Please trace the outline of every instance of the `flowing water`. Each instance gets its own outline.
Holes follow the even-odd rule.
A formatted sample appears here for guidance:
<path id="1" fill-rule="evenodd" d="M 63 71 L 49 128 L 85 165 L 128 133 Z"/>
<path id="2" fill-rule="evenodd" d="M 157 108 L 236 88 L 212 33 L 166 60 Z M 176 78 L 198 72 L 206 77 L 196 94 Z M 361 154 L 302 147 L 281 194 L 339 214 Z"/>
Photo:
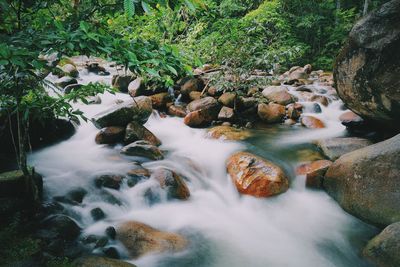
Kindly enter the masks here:
<path id="1" fill-rule="evenodd" d="M 374 229 L 364 224 L 346 213 L 325 192 L 306 189 L 304 176 L 296 176 L 294 172 L 295 166 L 302 162 L 321 158 L 317 150 L 310 144 L 310 139 L 344 135 L 344 130 L 337 118 L 342 113 L 340 101 L 334 101 L 327 107 L 322 107 L 322 112 L 316 115 L 326 123 L 327 128 L 320 130 L 308 130 L 295 126 L 278 126 L 260 127 L 252 131 L 253 136 L 246 141 L 236 142 L 208 139 L 204 129 L 193 129 L 185 126 L 181 118 L 162 118 L 154 113 L 145 126 L 162 140 L 161 149 L 168 151 L 163 161 L 143 162 L 143 166 L 151 170 L 162 166 L 175 171 L 185 178 L 191 193 L 190 199 L 186 201 L 172 201 L 162 197 L 157 203 L 150 203 L 143 192 L 155 184 L 151 179 L 143 181 L 131 188 L 124 183 L 120 190 L 105 189 L 101 192 L 93 184 L 93 176 L 104 173 L 125 173 L 131 169 L 136 158 L 121 156 L 119 152 L 120 146 L 97 145 L 94 140 L 98 130 L 90 123 L 82 123 L 75 135 L 68 140 L 34 153 L 29 159 L 44 176 L 46 198 L 62 195 L 77 187 L 83 187 L 89 192 L 81 205 L 75 206 L 63 204 L 71 217 L 75 219 L 84 230 L 83 235 L 104 233 L 104 228 L 129 220 L 140 221 L 161 230 L 180 233 L 190 240 L 190 246 L 183 252 L 147 255 L 132 262 L 141 267 L 160 266 L 166 267 L 195 266 L 241 267 L 245 266 L 296 267 L 345 267 L 368 266 L 359 257 L 360 249 L 374 233 Z M 273 198 L 259 199 L 238 194 L 225 169 L 225 162 L 233 152 L 247 150 L 274 162 L 283 167 L 291 181 L 290 189 L 285 193 Z M 126 94 L 101 95 L 102 104 L 85 106 L 76 104 L 90 117 L 112 105 L 116 99 L 130 99 Z M 105 219 L 94 223 L 89 211 L 99 206 L 106 215 Z M 80 74 L 84 81 L 97 80 L 98 76 Z M 121 254 L 126 256 L 122 247 L 118 243 L 114 243 L 119 249 Z M 303 102 L 306 108 L 313 103 Z"/>

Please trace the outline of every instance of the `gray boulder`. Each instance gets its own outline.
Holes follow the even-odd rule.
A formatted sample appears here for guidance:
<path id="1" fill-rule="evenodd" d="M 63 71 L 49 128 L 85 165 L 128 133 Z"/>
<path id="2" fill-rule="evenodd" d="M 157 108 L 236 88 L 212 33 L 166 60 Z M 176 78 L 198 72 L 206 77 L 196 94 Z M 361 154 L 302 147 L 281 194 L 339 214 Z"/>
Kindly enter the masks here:
<path id="1" fill-rule="evenodd" d="M 372 145 L 372 142 L 367 139 L 355 137 L 345 137 L 343 138 L 334 138 L 324 139 L 316 141 L 317 146 L 321 149 L 325 156 L 332 160 L 336 160 L 341 156 L 345 154 L 353 151 L 367 146 Z"/>

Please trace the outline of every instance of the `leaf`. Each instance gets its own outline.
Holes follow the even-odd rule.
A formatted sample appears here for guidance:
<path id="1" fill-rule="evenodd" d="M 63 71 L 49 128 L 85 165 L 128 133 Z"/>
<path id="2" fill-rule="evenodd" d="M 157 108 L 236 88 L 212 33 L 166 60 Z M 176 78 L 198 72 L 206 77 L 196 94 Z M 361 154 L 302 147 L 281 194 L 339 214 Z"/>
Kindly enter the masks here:
<path id="1" fill-rule="evenodd" d="M 192 2 L 191 0 L 184 0 L 184 1 L 186 5 L 192 12 L 196 10 L 196 8 Z"/>
<path id="2" fill-rule="evenodd" d="M 125 13 L 128 17 L 132 17 L 135 13 L 135 6 L 133 1 L 131 0 L 124 0 L 124 9 Z"/>
<path id="3" fill-rule="evenodd" d="M 175 76 L 178 76 L 177 70 L 171 66 L 170 65 L 166 65 L 167 69 L 172 72 Z"/>
<path id="4" fill-rule="evenodd" d="M 8 64 L 8 60 L 0 60 L 0 65 L 7 65 Z"/>
<path id="5" fill-rule="evenodd" d="M 150 5 L 145 1 L 141 1 L 141 4 L 143 9 L 146 13 L 150 14 L 152 13 Z"/>

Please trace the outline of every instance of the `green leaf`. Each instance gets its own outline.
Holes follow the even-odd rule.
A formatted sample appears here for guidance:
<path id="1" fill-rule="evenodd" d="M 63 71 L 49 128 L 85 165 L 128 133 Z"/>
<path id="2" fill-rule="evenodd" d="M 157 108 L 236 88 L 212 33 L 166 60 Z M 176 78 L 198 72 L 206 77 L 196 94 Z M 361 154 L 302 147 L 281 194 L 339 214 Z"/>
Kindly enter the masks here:
<path id="1" fill-rule="evenodd" d="M 141 1 L 141 4 L 143 9 L 146 13 L 150 14 L 152 13 L 150 5 L 145 1 Z"/>
<path id="2" fill-rule="evenodd" d="M 133 0 L 124 0 L 124 9 L 125 13 L 128 17 L 132 17 L 135 13 L 135 6 Z"/>
<path id="3" fill-rule="evenodd" d="M 170 65 L 166 65 L 167 69 L 172 72 L 175 76 L 178 76 L 177 70 L 171 66 Z"/>
<path id="4" fill-rule="evenodd" d="M 7 60 L 0 60 L 0 65 L 7 65 L 9 61 Z"/>

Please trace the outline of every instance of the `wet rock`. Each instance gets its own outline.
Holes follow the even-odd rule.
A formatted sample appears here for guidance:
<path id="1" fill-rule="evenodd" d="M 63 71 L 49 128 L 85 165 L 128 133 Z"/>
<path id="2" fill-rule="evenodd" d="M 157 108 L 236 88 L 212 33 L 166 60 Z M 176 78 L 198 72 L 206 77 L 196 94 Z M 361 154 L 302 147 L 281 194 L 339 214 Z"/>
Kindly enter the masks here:
<path id="1" fill-rule="evenodd" d="M 327 192 L 340 204 L 343 209 L 364 221 L 383 227 L 395 222 L 400 221 L 400 152 L 400 134 L 394 137 L 382 142 L 353 151 L 342 156 L 337 160 L 333 164 L 328 170 L 325 176 L 323 185 Z"/>
<path id="2" fill-rule="evenodd" d="M 106 110 L 94 116 L 92 120 L 96 127 L 101 128 L 112 126 L 118 126 L 125 127 L 128 123 L 132 121 L 136 121 L 140 123 L 145 123 L 151 114 L 152 112 L 152 103 L 150 98 L 144 96 L 140 96 L 135 98 L 131 100 L 125 101 L 119 104 L 117 104 Z"/>
<path id="3" fill-rule="evenodd" d="M 79 188 L 81 187 L 70 190 L 65 196 L 58 196 L 54 197 L 55 200 L 61 202 L 70 204 L 75 205 L 82 203 L 84 197 L 86 196 L 87 192 L 84 188 Z"/>
<path id="4" fill-rule="evenodd" d="M 86 68 L 88 71 L 89 72 L 95 73 L 95 74 L 103 76 L 105 75 L 109 75 L 110 73 L 102 66 L 97 62 L 91 62 L 87 64 L 86 63 Z"/>
<path id="5" fill-rule="evenodd" d="M 65 65 L 61 67 L 62 71 L 67 75 L 71 77 L 76 78 L 79 76 L 79 73 L 76 67 L 77 66 L 75 66 L 71 64 L 65 64 Z"/>
<path id="6" fill-rule="evenodd" d="M 111 126 L 102 129 L 98 133 L 95 138 L 95 142 L 98 144 L 114 144 L 122 141 L 124 137 L 125 131 L 125 127 Z"/>
<path id="7" fill-rule="evenodd" d="M 146 141 L 155 146 L 157 146 L 161 145 L 161 141 L 150 131 L 147 128 L 136 122 L 130 122 L 126 127 L 124 140 L 125 144 L 128 144 L 139 140 L 143 140 Z"/>
<path id="8" fill-rule="evenodd" d="M 281 122 L 284 118 L 286 113 L 285 110 L 285 106 L 278 104 L 272 103 L 266 104 L 262 103 L 258 105 L 258 110 L 257 112 L 260 119 L 265 122 L 270 123 L 274 123 Z"/>
<path id="9" fill-rule="evenodd" d="M 329 101 L 327 97 L 322 95 L 315 95 L 311 97 L 311 101 L 317 102 L 325 106 L 328 106 L 329 105 Z"/>
<path id="10" fill-rule="evenodd" d="M 129 83 L 128 88 L 128 92 L 130 96 L 135 97 L 142 95 L 144 90 L 144 85 L 143 80 L 139 77 Z"/>
<path id="11" fill-rule="evenodd" d="M 190 112 L 185 116 L 184 121 L 185 124 L 191 127 L 198 127 L 205 126 L 209 124 L 216 119 L 221 108 L 217 100 L 211 97 L 206 97 L 201 99 L 193 101 L 188 105 L 188 109 Z"/>
<path id="12" fill-rule="evenodd" d="M 197 91 L 192 91 L 191 93 L 190 91 L 189 98 L 191 101 L 192 101 L 200 99 L 202 95 L 201 92 Z"/>
<path id="13" fill-rule="evenodd" d="M 66 76 L 65 76 L 61 78 L 56 81 L 55 84 L 56 85 L 64 89 L 66 87 L 69 85 L 76 84 L 78 84 L 78 81 L 74 78 Z"/>
<path id="14" fill-rule="evenodd" d="M 83 86 L 82 84 L 74 83 L 75 84 L 70 84 L 64 87 L 64 94 L 68 94 L 72 92 L 73 91 L 80 90 Z"/>
<path id="15" fill-rule="evenodd" d="M 95 247 L 96 248 L 102 248 L 106 246 L 108 242 L 108 238 L 103 236 L 101 237 L 100 237 L 96 240 Z"/>
<path id="16" fill-rule="evenodd" d="M 334 73 L 335 82 L 337 86 L 337 91 L 341 99 L 345 102 L 346 106 L 365 119 L 373 122 L 387 128 L 400 128 L 400 104 L 400 97 L 398 84 L 400 73 L 400 2 L 397 0 L 393 0 L 384 4 L 379 8 L 371 12 L 356 23 L 350 33 L 348 41 L 336 59 Z"/>
<path id="17" fill-rule="evenodd" d="M 164 232 L 158 230 L 152 227 L 142 223 L 134 221 L 130 221 L 122 224 L 117 228 L 117 238 L 126 248 L 130 254 L 131 257 L 136 258 L 151 253 L 157 253 L 169 251 L 175 252 L 183 250 L 187 245 L 187 240 L 180 235 L 174 233 Z"/>
<path id="18" fill-rule="evenodd" d="M 90 213 L 94 221 L 98 221 L 104 219 L 106 217 L 105 214 L 101 208 L 98 207 L 93 209 L 90 212 Z"/>
<path id="19" fill-rule="evenodd" d="M 183 96 L 188 97 L 191 91 L 202 91 L 205 85 L 203 79 L 199 78 L 187 78 L 189 79 L 185 79 L 185 81 L 181 86 L 180 91 Z"/>
<path id="20" fill-rule="evenodd" d="M 230 120 L 234 119 L 235 115 L 234 110 L 231 108 L 225 106 L 223 107 L 222 107 L 218 115 L 218 120 Z"/>
<path id="21" fill-rule="evenodd" d="M 173 105 L 169 106 L 168 110 L 168 114 L 173 116 L 182 117 L 182 118 L 186 116 L 187 114 L 187 113 L 185 108 L 181 106 L 180 106 Z"/>
<path id="22" fill-rule="evenodd" d="M 120 186 L 122 182 L 125 177 L 121 175 L 107 174 L 106 174 L 95 178 L 94 182 L 97 187 L 104 187 L 119 190 Z"/>
<path id="23" fill-rule="evenodd" d="M 325 124 L 320 120 L 312 116 L 302 116 L 301 119 L 301 124 L 307 128 L 316 129 L 321 128 L 325 128 Z"/>
<path id="24" fill-rule="evenodd" d="M 152 101 L 152 105 L 154 109 L 165 109 L 168 102 L 171 102 L 171 97 L 168 92 L 163 92 L 165 93 L 160 93 L 152 95 L 150 97 Z"/>
<path id="25" fill-rule="evenodd" d="M 321 106 L 317 103 L 313 103 L 312 107 L 311 109 L 313 113 L 322 113 L 322 111 Z"/>
<path id="26" fill-rule="evenodd" d="M 116 237 L 116 231 L 114 227 L 112 226 L 110 226 L 106 228 L 105 233 L 110 239 L 114 240 Z"/>
<path id="27" fill-rule="evenodd" d="M 381 267 L 396 267 L 400 266 L 400 222 L 391 224 L 387 227 L 379 234 L 371 240 L 369 241 L 367 245 L 363 251 L 363 255 L 378 266 Z"/>
<path id="28" fill-rule="evenodd" d="M 135 156 L 142 157 L 154 160 L 160 160 L 164 158 L 163 154 L 157 147 L 146 141 L 137 141 L 135 142 L 130 144 L 126 146 L 121 149 L 121 153 L 124 154 L 131 156 Z"/>
<path id="29" fill-rule="evenodd" d="M 159 183 L 161 187 L 162 188 L 167 191 L 168 198 L 173 198 L 177 199 L 184 200 L 188 199 L 190 196 L 190 192 L 186 184 L 182 178 L 179 175 L 172 171 L 164 168 L 158 168 L 153 172 L 152 177 L 156 179 Z"/>
<path id="30" fill-rule="evenodd" d="M 283 86 L 270 86 L 266 88 L 265 88 L 262 93 L 264 97 L 266 97 L 269 101 L 282 105 L 286 105 L 291 103 L 294 102 L 294 96 L 293 96 L 289 93 L 288 92 L 287 88 Z"/>
<path id="31" fill-rule="evenodd" d="M 240 129 L 228 126 L 217 126 L 208 130 L 208 134 L 211 138 L 227 140 L 243 140 L 249 138 L 252 134 L 247 130 Z"/>
<path id="32" fill-rule="evenodd" d="M 341 156 L 352 151 L 372 145 L 372 142 L 367 139 L 355 137 L 345 137 L 343 138 L 333 138 L 320 140 L 316 141 L 317 146 L 320 148 L 325 156 L 332 160 L 336 160 Z"/>
<path id="33" fill-rule="evenodd" d="M 79 236 L 81 230 L 77 223 L 69 217 L 65 215 L 58 214 L 50 217 L 43 222 L 43 226 L 46 233 L 44 233 L 46 237 L 52 239 L 56 238 L 60 238 L 66 240 L 71 241 L 75 239 Z"/>
<path id="34" fill-rule="evenodd" d="M 72 266 L 77 267 L 135 267 L 137 266 L 120 260 L 112 259 L 104 257 L 96 256 L 87 256 L 85 257 L 79 258 L 73 262 Z"/>
<path id="35" fill-rule="evenodd" d="M 232 92 L 225 92 L 227 93 L 223 93 L 218 99 L 219 104 L 220 103 L 224 106 L 232 108 L 234 106 L 234 102 L 236 98 L 236 93 Z"/>
<path id="36" fill-rule="evenodd" d="M 268 197 L 282 193 L 288 190 L 289 184 L 288 179 L 281 168 L 273 163 L 252 154 L 245 152 L 239 152 L 229 157 L 227 164 L 227 170 L 240 193 L 250 195 L 257 197 Z"/>
<path id="37" fill-rule="evenodd" d="M 296 120 L 300 117 L 302 113 L 303 107 L 300 103 L 292 103 L 294 104 L 290 104 L 286 107 L 287 111 L 287 116 L 289 119 Z"/>
<path id="38" fill-rule="evenodd" d="M 87 98 L 88 104 L 101 104 L 102 102 L 102 101 L 100 97 L 101 96 L 95 95 L 97 96 L 92 96 Z"/>
<path id="39" fill-rule="evenodd" d="M 112 78 L 112 85 L 113 87 L 118 89 L 121 92 L 128 92 L 128 87 L 131 81 L 135 79 L 135 77 L 129 74 L 125 75 L 126 74 L 122 74 L 120 75 L 114 75 Z"/>
<path id="40" fill-rule="evenodd" d="M 351 111 L 347 111 L 340 116 L 339 119 L 343 125 L 347 127 L 350 130 L 361 130 L 365 128 L 366 128 L 366 124 L 364 120 L 359 116 L 353 112 Z"/>
<path id="41" fill-rule="evenodd" d="M 114 259 L 119 259 L 120 257 L 120 255 L 118 251 L 115 247 L 108 247 L 103 249 L 103 253 L 108 257 Z"/>
<path id="42" fill-rule="evenodd" d="M 318 160 L 313 162 L 301 165 L 296 169 L 296 173 L 302 175 L 306 175 L 306 187 L 315 188 L 322 188 L 323 180 L 323 178 L 325 174 L 328 169 L 332 164 L 332 161 L 326 160 Z"/>

